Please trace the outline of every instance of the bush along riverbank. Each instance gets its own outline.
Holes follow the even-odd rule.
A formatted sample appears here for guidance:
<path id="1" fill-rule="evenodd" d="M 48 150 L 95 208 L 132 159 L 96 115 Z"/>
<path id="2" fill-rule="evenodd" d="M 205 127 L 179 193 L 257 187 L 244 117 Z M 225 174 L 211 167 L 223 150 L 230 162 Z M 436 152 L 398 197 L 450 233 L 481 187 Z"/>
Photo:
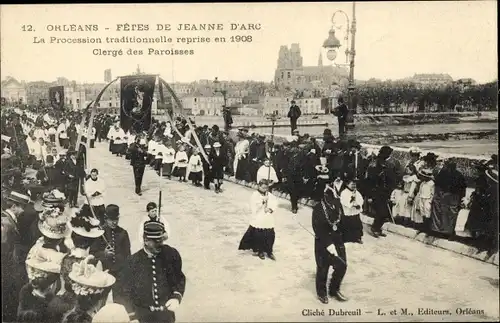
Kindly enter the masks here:
<path id="1" fill-rule="evenodd" d="M 357 134 L 356 136 L 359 141 L 371 144 L 380 145 L 400 143 L 415 143 L 427 141 L 436 141 L 459 140 L 485 140 L 498 141 L 498 130 L 492 130 L 488 131 L 460 132 L 433 134 L 405 134 L 401 135 L 388 133 L 380 133 L 375 136 L 369 135 Z"/>

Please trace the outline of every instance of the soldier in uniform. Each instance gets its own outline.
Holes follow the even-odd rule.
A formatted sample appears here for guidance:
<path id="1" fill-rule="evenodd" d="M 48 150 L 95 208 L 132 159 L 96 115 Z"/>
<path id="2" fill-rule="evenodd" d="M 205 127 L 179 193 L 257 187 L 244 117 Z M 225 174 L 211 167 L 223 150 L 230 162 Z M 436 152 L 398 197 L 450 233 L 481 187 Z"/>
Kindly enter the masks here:
<path id="1" fill-rule="evenodd" d="M 135 184 L 135 193 L 142 196 L 141 188 L 144 172 L 148 157 L 147 148 L 145 141 L 140 135 L 137 135 L 135 142 L 131 144 L 129 149 L 130 151 L 130 156 L 131 164 L 133 168 Z"/>
<path id="2" fill-rule="evenodd" d="M 175 322 L 175 311 L 179 306 L 185 290 L 186 278 L 182 270 L 182 258 L 176 249 L 164 244 L 165 226 L 161 223 L 154 221 L 144 223 L 144 248 L 140 250 L 130 257 L 122 272 L 123 290 L 125 298 L 125 306 L 129 312 L 135 312 L 137 319 L 142 323 L 149 322 L 153 323 L 164 322 L 171 323 Z"/>
<path id="3" fill-rule="evenodd" d="M 320 203 L 317 203 L 313 209 L 312 218 L 312 225 L 315 235 L 315 258 L 317 266 L 316 279 L 316 288 L 317 296 L 321 303 L 326 304 L 330 301 L 327 296 L 327 279 L 329 267 L 332 266 L 334 270 L 331 279 L 328 294 L 340 301 L 346 301 L 347 299 L 340 291 L 340 286 L 346 272 L 347 266 L 346 250 L 341 232 L 342 209 L 335 197 L 333 189 L 328 186 L 324 192 L 324 196 Z"/>

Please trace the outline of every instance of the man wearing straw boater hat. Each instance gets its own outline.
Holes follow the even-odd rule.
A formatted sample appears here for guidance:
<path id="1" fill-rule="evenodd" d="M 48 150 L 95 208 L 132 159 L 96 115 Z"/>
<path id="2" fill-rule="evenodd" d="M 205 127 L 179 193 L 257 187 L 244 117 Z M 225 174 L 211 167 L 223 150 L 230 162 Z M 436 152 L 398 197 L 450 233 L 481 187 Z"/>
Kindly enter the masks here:
<path id="1" fill-rule="evenodd" d="M 144 224 L 144 248 L 140 250 L 130 257 L 122 273 L 123 285 L 123 290 L 125 298 L 125 305 L 129 313 L 133 311 L 140 322 L 175 322 L 175 311 L 179 306 L 185 290 L 186 278 L 182 270 L 182 260 L 178 251 L 174 248 L 163 244 L 165 231 L 165 226 L 161 223 L 153 221 Z"/>
<path id="2" fill-rule="evenodd" d="M 2 278 L 1 282 L 3 303 L 2 301 L 2 317 L 4 322 L 11 322 L 16 321 L 16 314 L 18 302 L 18 297 L 20 289 L 25 282 L 24 271 L 24 263 L 26 254 L 21 243 L 21 236 L 24 230 L 20 224 L 20 218 L 24 211 L 24 207 L 31 201 L 28 196 L 13 191 L 5 198 L 7 206 L 7 208 L 1 212 L 1 268 Z"/>

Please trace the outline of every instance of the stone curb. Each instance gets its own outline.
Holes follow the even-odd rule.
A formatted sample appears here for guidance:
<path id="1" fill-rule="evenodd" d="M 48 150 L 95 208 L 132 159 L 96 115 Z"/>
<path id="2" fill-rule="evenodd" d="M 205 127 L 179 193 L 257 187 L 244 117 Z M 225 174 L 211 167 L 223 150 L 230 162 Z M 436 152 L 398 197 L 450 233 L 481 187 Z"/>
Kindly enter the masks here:
<path id="1" fill-rule="evenodd" d="M 421 242 L 428 245 L 443 249 L 494 265 L 499 266 L 499 252 L 489 257 L 486 251 L 479 252 L 477 248 L 470 246 L 468 246 L 462 243 L 428 236 L 423 233 L 419 233 L 417 230 L 401 226 L 387 221 L 383 226 L 383 230 Z M 249 183 L 241 180 L 237 180 L 233 177 L 229 177 L 225 174 L 225 180 L 236 184 L 248 187 L 252 189 L 257 189 L 258 185 L 255 183 Z M 369 226 L 373 223 L 373 219 L 363 214 L 361 216 L 361 220 L 365 226 Z M 300 204 L 312 207 L 317 203 L 312 200 L 303 198 L 299 200 Z M 273 195 L 285 199 L 290 200 L 289 194 L 282 192 L 273 192 Z"/>

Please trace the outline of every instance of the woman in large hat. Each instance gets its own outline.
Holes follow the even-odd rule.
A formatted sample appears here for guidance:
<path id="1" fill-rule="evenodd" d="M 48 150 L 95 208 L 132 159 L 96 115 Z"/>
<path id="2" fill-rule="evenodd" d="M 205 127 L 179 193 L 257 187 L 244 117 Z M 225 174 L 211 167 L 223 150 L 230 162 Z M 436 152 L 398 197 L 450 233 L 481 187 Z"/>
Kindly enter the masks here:
<path id="1" fill-rule="evenodd" d="M 66 312 L 73 307 L 76 301 L 76 295 L 72 288 L 72 282 L 68 274 L 72 271 L 73 264 L 81 261 L 89 256 L 90 247 L 94 242 L 94 241 L 102 236 L 104 232 L 100 227 L 100 223 L 98 219 L 79 213 L 75 213 L 68 224 L 69 228 L 72 230 L 71 239 L 67 239 L 66 243 L 70 249 L 70 253 L 63 258 L 61 268 L 61 276 L 63 284 L 61 291 L 58 294 L 53 303 L 54 308 L 53 311 L 59 315 L 59 319 Z"/>
<path id="2" fill-rule="evenodd" d="M 435 177 L 435 191 L 431 206 L 431 229 L 436 236 L 443 238 L 449 238 L 454 236 L 456 223 L 458 216 L 459 208 L 462 199 L 465 195 L 466 191 L 466 181 L 464 176 L 457 170 L 457 166 L 454 159 L 450 159 L 445 162 L 443 167 Z"/>
<path id="3" fill-rule="evenodd" d="M 21 289 L 20 294 L 18 312 L 18 322 L 53 322 L 52 317 L 48 309 L 48 305 L 55 294 L 55 286 L 58 280 L 61 267 L 61 261 L 65 254 L 49 249 L 39 249 L 30 256 L 26 261 L 26 265 L 28 269 L 28 274 L 29 282 Z"/>
<path id="4" fill-rule="evenodd" d="M 67 221 L 69 220 L 69 216 L 64 211 L 64 207 L 59 205 L 46 205 L 44 210 L 39 214 L 39 220 L 36 224 L 36 233 L 41 235 L 30 250 L 27 256 L 28 260 L 36 256 L 40 250 L 51 250 L 62 253 L 63 255 L 70 251 L 64 244 L 64 240 L 70 233 L 69 227 L 67 225 Z M 58 284 L 56 290 L 60 290 L 61 284 Z M 27 263 L 27 270 L 29 275 L 29 267 Z"/>
<path id="5" fill-rule="evenodd" d="M 393 216 L 397 219 L 401 220 L 402 224 L 407 225 L 411 224 L 410 217 L 412 208 L 412 204 L 414 200 L 418 183 L 419 183 L 417 175 L 422 163 L 420 160 L 421 152 L 418 147 L 410 147 L 408 152 L 410 159 L 404 168 L 404 172 L 402 180 L 402 193 L 395 202 L 395 207 L 393 207 Z"/>
<path id="6" fill-rule="evenodd" d="M 68 276 L 70 280 L 72 288 L 76 296 L 76 301 L 72 309 L 65 313 L 61 322 L 76 322 L 75 317 L 85 320 L 91 319 L 105 304 L 112 286 L 116 281 L 115 277 L 111 275 L 106 271 L 102 271 L 102 265 L 99 261 L 95 266 L 88 262 L 96 259 L 90 255 L 78 262 L 73 263 L 71 270 Z"/>

